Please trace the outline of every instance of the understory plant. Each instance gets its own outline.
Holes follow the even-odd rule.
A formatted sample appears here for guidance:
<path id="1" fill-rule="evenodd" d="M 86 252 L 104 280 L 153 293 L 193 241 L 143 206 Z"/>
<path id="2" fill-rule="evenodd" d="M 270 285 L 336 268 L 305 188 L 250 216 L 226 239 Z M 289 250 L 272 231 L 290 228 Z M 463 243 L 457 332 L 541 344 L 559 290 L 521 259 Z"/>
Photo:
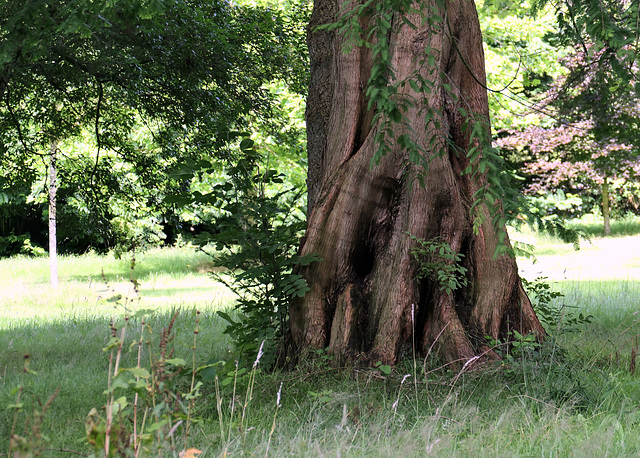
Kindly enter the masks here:
<path id="1" fill-rule="evenodd" d="M 154 311 L 145 309 L 135 310 L 134 303 L 139 300 L 138 283 L 133 277 L 134 257 L 131 266 L 135 298 L 124 297 L 118 294 L 105 299 L 123 311 L 121 319 L 111 319 L 109 340 L 103 350 L 108 356 L 107 389 L 103 392 L 107 397 L 106 404 L 100 408 L 94 408 L 88 413 L 85 423 L 86 440 L 99 456 L 146 456 L 150 454 L 165 456 L 187 456 L 196 449 L 189 446 L 191 428 L 198 420 L 195 401 L 202 396 L 201 391 L 202 382 L 196 381 L 196 363 L 195 354 L 199 329 L 199 311 L 193 310 L 194 326 L 192 346 L 188 351 L 192 361 L 176 356 L 172 343 L 175 337 L 174 326 L 180 312 L 176 311 L 166 326 L 155 332 L 148 319 Z"/>
<path id="2" fill-rule="evenodd" d="M 263 366 L 270 367 L 275 363 L 281 354 L 287 332 L 289 302 L 294 297 L 302 297 L 308 289 L 307 281 L 296 273 L 296 266 L 303 266 L 319 260 L 315 255 L 298 256 L 297 250 L 306 225 L 304 203 L 305 189 L 283 188 L 284 175 L 273 169 L 261 167 L 267 161 L 260 155 L 251 139 L 245 138 L 240 142 L 241 158 L 224 170 L 228 180 L 217 184 L 206 197 L 208 202 L 216 201 L 220 212 L 211 225 L 217 229 L 215 233 L 202 235 L 199 239 L 201 249 L 211 256 L 216 266 L 225 269 L 213 275 L 237 295 L 236 316 L 221 310 L 217 313 L 229 323 L 225 332 L 230 335 L 239 354 L 249 360 L 255 359 L 261 346 L 263 350 Z"/>
<path id="3" fill-rule="evenodd" d="M 546 277 L 539 277 L 534 280 L 529 281 L 522 277 L 523 286 L 531 299 L 537 316 L 547 332 L 575 331 L 579 325 L 591 323 L 595 317 L 591 315 L 573 311 L 578 307 L 566 305 L 563 300 L 562 304 L 558 304 L 554 301 L 564 297 L 562 293 L 553 290 Z"/>
<path id="4" fill-rule="evenodd" d="M 451 294 L 458 289 L 467 285 L 467 281 L 466 277 L 467 269 L 460 264 L 464 256 L 463 254 L 455 252 L 450 245 L 438 237 L 428 240 L 410 235 L 411 238 L 415 245 L 410 252 L 418 264 L 418 272 L 416 278 L 418 280 L 429 278 L 436 282 L 443 291 L 447 294 Z"/>
<path id="5" fill-rule="evenodd" d="M 197 375 L 196 353 L 199 329 L 199 312 L 194 310 L 191 317 L 193 321 L 193 339 L 184 353 L 179 356 L 173 343 L 176 333 L 176 322 L 182 312 L 176 311 L 165 326 L 157 330 L 152 310 L 138 309 L 138 282 L 132 276 L 135 298 L 125 297 L 107 286 L 108 297 L 100 299 L 115 306 L 117 318 L 110 319 L 108 339 L 103 349 L 108 362 L 104 403 L 84 412 L 84 437 L 81 441 L 94 452 L 87 456 L 122 457 L 159 456 L 192 457 L 197 449 L 191 446 L 193 425 L 202 420 L 200 412 L 204 404 L 195 402 L 202 397 L 202 382 Z M 7 455 L 16 458 L 42 456 L 46 452 L 57 451 L 82 454 L 73 450 L 65 450 L 49 447 L 55 442 L 46 427 L 51 423 L 48 413 L 56 400 L 60 385 L 45 403 L 34 392 L 36 373 L 30 369 L 30 355 L 26 353 L 21 384 L 14 390 L 15 399 L 7 408 L 13 415 L 9 437 L 9 447 Z"/>

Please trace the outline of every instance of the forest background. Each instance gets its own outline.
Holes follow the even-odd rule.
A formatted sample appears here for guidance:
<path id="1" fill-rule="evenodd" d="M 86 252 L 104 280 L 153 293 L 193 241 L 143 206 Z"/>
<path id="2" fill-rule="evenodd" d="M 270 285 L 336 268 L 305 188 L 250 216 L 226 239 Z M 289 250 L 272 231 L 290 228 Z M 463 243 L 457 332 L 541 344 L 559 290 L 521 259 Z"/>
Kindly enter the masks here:
<path id="1" fill-rule="evenodd" d="M 256 153 L 249 158 L 265 177 L 279 176 L 267 186 L 272 194 L 286 188 L 300 191 L 296 206 L 304 215 L 306 166 L 304 108 L 308 70 L 305 41 L 310 4 L 241 4 L 232 8 L 215 4 L 199 10 L 185 2 L 191 16 L 167 25 L 154 22 L 167 13 L 159 1 L 128 12 L 112 10 L 114 24 L 120 15 L 137 14 L 140 22 L 113 27 L 105 16 L 91 25 L 89 12 L 71 14 L 73 4 L 58 13 L 64 22 L 48 25 L 45 12 L 32 7 L 5 12 L 5 29 L 31 23 L 23 41 L 3 41 L 3 67 L 9 90 L 2 86 L 3 106 L 0 207 L 0 257 L 18 253 L 41 254 L 48 245 L 49 174 L 54 150 L 57 170 L 57 245 L 62 253 L 80 253 L 90 250 L 120 254 L 131 249 L 174 244 L 201 234 L 220 232 L 219 218 L 229 214 L 224 207 L 248 189 L 229 179 L 250 150 Z M 637 103 L 632 83 L 620 98 L 619 82 L 592 82 L 595 71 L 582 44 L 566 42 L 550 8 L 532 14 L 535 4 L 480 3 L 495 144 L 533 212 L 544 218 L 603 217 L 603 232 L 608 233 L 609 218 L 638 214 L 637 147 L 633 146 L 637 124 Z M 96 26 L 101 40 L 92 45 L 81 28 Z M 224 18 L 199 22 L 201 30 L 182 31 L 181 25 L 204 18 Z M 615 91 L 616 104 L 596 100 L 597 93 Z M 51 32 L 59 35 L 55 46 L 43 47 Z M 144 27 L 145 34 L 131 34 L 134 27 Z M 206 80 L 212 81 L 206 90 L 197 86 Z"/>
<path id="2" fill-rule="evenodd" d="M 56 248 L 75 264 L 98 255 L 126 259 L 135 296 L 158 247 L 165 247 L 169 264 L 183 265 L 173 249 L 200 252 L 184 262 L 204 268 L 235 293 L 237 309 L 221 307 L 214 332 L 226 331 L 228 354 L 205 359 L 184 372 L 186 360 L 161 354 L 146 374 L 135 360 L 108 383 L 105 409 L 93 413 L 84 404 L 76 410 L 87 428 L 82 450 L 114 440 L 112 451 L 127 445 L 104 428 L 111 421 L 103 412 L 134 414 L 134 408 L 113 394 L 125 390 L 162 394 L 167 402 L 153 404 L 155 446 L 178 453 L 170 435 L 179 425 L 220 420 L 219 442 L 208 429 L 180 430 L 186 442 L 193 437 L 217 452 L 256 450 L 268 453 L 280 405 L 279 378 L 256 372 L 256 364 L 273 369 L 286 325 L 286 309 L 291 297 L 304 294 L 307 286 L 292 267 L 318 260 L 295 257 L 306 219 L 306 169 L 304 107 L 308 69 L 305 39 L 311 4 L 266 2 L 212 3 L 181 1 L 115 2 L 100 6 L 79 0 L 61 3 L 33 1 L 22 4 L 6 3 L 2 5 L 0 200 L 0 252 L 9 270 L 28 275 L 18 265 L 48 253 L 51 216 L 55 214 Z M 530 3 L 486 2 L 478 4 L 484 39 L 494 139 L 502 167 L 524 199 L 514 197 L 508 215 L 513 226 L 529 221 L 535 229 L 559 230 L 558 222 L 599 235 L 611 231 L 611 219 L 632 225 L 638 221 L 638 88 L 634 81 L 599 71 L 608 63 L 601 43 L 571 41 L 553 8 Z M 498 428 L 505 418 L 472 402 L 474 389 L 489 406 L 493 381 L 512 388 L 522 408 L 504 407 L 523 432 L 517 446 L 526 453 L 542 443 L 555 450 L 571 450 L 572 443 L 552 442 L 549 437 L 582 428 L 586 438 L 596 431 L 628 453 L 638 444 L 622 440 L 639 420 L 633 399 L 636 344 L 617 320 L 611 327 L 615 350 L 603 354 L 583 343 L 579 358 L 555 345 L 565 336 L 542 348 L 528 336 L 512 336 L 513 342 L 490 342 L 493 348 L 509 347 L 495 375 L 469 375 L 468 391 L 456 391 L 460 373 L 424 371 L 424 386 L 444 386 L 419 397 L 417 381 L 414 396 L 401 394 L 406 372 L 416 374 L 416 360 L 396 370 L 380 363 L 345 380 L 336 375 L 334 390 L 317 380 L 291 391 L 285 416 L 291 424 L 302 414 L 311 429 L 319 426 L 345 435 L 323 440 L 306 431 L 294 444 L 283 440 L 297 431 L 282 431 L 283 450 L 359 449 L 360 413 L 367 412 L 380 420 L 367 434 L 385 438 L 406 427 L 407 436 L 396 436 L 410 444 L 412 427 L 423 434 L 414 452 L 455 451 L 465 438 L 480 438 L 485 427 Z M 4 399 L 13 399 L 3 423 L 19 434 L 8 450 L 37 450 L 51 443 L 38 427 L 55 423 L 45 417 L 52 388 L 26 382 Z M 544 280 L 526 285 L 548 331 L 588 325 L 593 307 L 574 314 L 551 306 L 559 297 Z M 312 365 L 293 378 L 332 374 L 330 355 L 320 352 Z M 258 414 L 250 419 L 260 432 L 252 436 L 246 415 L 258 373 L 257 388 L 275 407 L 253 401 Z M 174 323 L 199 322 L 196 313 L 149 318 L 155 329 L 170 321 L 165 346 Z M 163 392 L 148 377 L 165 362 L 176 382 Z M 128 308 L 131 296 L 108 288 L 104 303 Z M 88 342 L 90 320 L 75 315 L 70 326 L 84 329 L 77 345 Z M 104 350 L 120 356 L 124 340 L 112 335 Z M 243 408 L 233 411 L 236 381 L 245 394 Z M 583 380 L 576 376 L 575 367 L 586 365 L 599 369 Z M 34 409 L 28 412 L 21 398 L 25 386 L 32 391 Z M 192 402 L 206 395 L 212 402 L 196 415 Z M 496 451 L 514 431 L 498 430 Z M 350 392 L 354 381 L 364 382 L 369 394 Z M 17 320 L 2 341 L 11 350 Z M 55 353 L 55 335 L 41 341 Z M 606 39 L 617 39 L 612 17 Z M 390 454 L 395 445 L 384 441 L 376 443 Z M 24 373 L 31 377 L 29 354 L 25 354 Z M 102 273 L 105 284 L 123 276 Z M 74 274 L 91 282 L 100 274 Z M 538 234 L 524 240 L 545 245 Z M 55 333 L 73 334 L 66 323 Z M 539 390 L 532 390 L 531 379 L 537 373 Z M 531 252 L 533 247 L 522 244 L 517 249 Z M 529 422 L 530 410 L 541 423 Z M 147 437 L 131 435 L 141 445 Z M 130 315 L 137 321 L 148 312 Z M 615 340 L 626 333 L 623 346 Z M 458 405 L 458 392 L 467 400 Z M 231 395 L 228 407 L 220 400 Z M 188 278 L 178 279 L 188 289 Z"/>

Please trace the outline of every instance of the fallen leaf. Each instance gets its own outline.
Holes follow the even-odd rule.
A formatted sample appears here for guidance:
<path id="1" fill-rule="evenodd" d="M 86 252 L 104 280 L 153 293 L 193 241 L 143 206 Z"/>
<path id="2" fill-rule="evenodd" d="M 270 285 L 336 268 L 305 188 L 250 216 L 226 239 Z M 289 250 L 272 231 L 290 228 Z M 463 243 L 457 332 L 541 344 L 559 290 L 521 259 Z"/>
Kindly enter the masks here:
<path id="1" fill-rule="evenodd" d="M 197 458 L 197 454 L 198 455 L 204 452 L 195 448 L 190 448 L 186 450 L 181 452 L 179 456 L 181 457 L 179 458 Z"/>

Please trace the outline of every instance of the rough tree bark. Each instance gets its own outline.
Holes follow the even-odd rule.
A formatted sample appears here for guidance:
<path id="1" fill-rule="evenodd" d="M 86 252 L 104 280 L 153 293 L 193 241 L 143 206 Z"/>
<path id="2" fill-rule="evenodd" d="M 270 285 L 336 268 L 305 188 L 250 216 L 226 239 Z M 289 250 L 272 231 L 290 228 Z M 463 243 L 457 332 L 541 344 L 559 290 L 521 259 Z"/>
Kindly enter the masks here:
<path id="1" fill-rule="evenodd" d="M 481 182 L 461 173 L 469 163 L 466 156 L 470 139 L 458 110 L 460 106 L 488 121 L 488 105 L 485 82 L 483 47 L 476 9 L 473 0 L 448 0 L 440 13 L 448 23 L 437 32 L 424 26 L 416 30 L 398 26 L 392 37 L 392 64 L 399 80 L 418 70 L 427 77 L 432 69 L 419 67 L 417 61 L 427 45 L 436 50 L 436 82 L 451 84 L 459 97 L 452 97 L 447 90 L 439 89 L 409 111 L 414 138 L 426 148 L 432 135 L 438 135 L 442 146 L 448 138 L 453 145 L 443 152 L 439 146 L 430 151 L 431 159 L 423 188 L 408 179 L 411 166 L 401 148 L 384 158 L 379 166 L 371 168 L 369 163 L 377 147 L 373 138 L 379 126 L 372 125 L 373 112 L 368 110 L 364 92 L 372 64 L 368 49 L 355 49 L 348 54 L 342 53 L 343 39 L 339 34 L 316 30 L 316 26 L 333 21 L 343 4 L 340 0 L 315 0 L 309 35 L 311 77 L 307 109 L 309 216 L 308 227 L 301 245 L 301 254 L 316 253 L 324 260 L 301 269 L 311 289 L 304 297 L 291 304 L 291 355 L 304 354 L 306 349 L 328 348 L 338 361 L 357 359 L 395 363 L 405 347 L 410 348 L 413 340 L 425 351 L 435 343 L 440 355 L 449 361 L 464 362 L 487 351 L 485 335 L 503 339 L 509 330 L 545 334 L 523 289 L 514 259 L 507 256 L 493 257 L 499 239 L 484 207 L 485 222 L 475 234 L 470 208 Z M 429 280 L 416 282 L 416 265 L 411 255 L 412 242 L 407 232 L 427 240 L 438 236 L 464 257 L 463 264 L 468 270 L 468 285 L 448 296 Z M 444 122 L 440 131 L 426 131 L 420 103 L 428 104 L 443 113 Z M 423 23 L 419 17 L 412 17 L 414 25 Z"/>

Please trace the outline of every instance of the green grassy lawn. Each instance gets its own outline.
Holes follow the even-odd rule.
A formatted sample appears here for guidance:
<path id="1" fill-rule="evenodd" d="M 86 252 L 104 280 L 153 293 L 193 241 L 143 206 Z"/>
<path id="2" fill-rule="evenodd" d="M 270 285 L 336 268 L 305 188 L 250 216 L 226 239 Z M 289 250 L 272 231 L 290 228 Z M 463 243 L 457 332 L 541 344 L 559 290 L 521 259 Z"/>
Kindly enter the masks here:
<path id="1" fill-rule="evenodd" d="M 564 296 L 553 303 L 569 316 L 580 312 L 593 315 L 594 320 L 556 332 L 539 348 L 527 348 L 522 357 L 507 359 L 484 370 L 460 374 L 438 366 L 438 360 L 408 357 L 388 375 L 376 368 L 344 368 L 338 371 L 322 358 L 294 372 L 257 373 L 253 385 L 247 374 L 229 377 L 220 372 L 222 383 L 217 389 L 212 377 L 205 377 L 193 406 L 187 446 L 203 450 L 202 456 L 423 456 L 637 456 L 640 452 L 640 376 L 630 370 L 632 348 L 638 348 L 638 299 L 640 295 L 640 236 L 593 239 L 576 252 L 555 240 L 525 233 L 512 236 L 534 242 L 537 260 L 519 259 L 522 274 L 529 280 L 543 274 Z M 41 433 L 31 435 L 43 444 L 42 456 L 62 457 L 93 453 L 85 438 L 85 420 L 93 407 L 103 416 L 107 400 L 109 353 L 102 350 L 109 340 L 112 317 L 119 333 L 123 326 L 124 308 L 153 310 L 145 320 L 145 358 L 159 354 L 160 333 L 177 313 L 170 346 L 173 356 L 199 366 L 213 359 L 226 359 L 230 348 L 223 322 L 214 311 L 232 306 L 234 296 L 208 276 L 208 258 L 185 249 L 152 250 L 138 257 L 133 275 L 140 282 L 139 297 L 132 287 L 130 261 L 94 255 L 61 258 L 60 267 L 61 286 L 55 291 L 48 287 L 47 259 L 16 258 L 0 260 L 0 454 L 8 452 L 11 429 L 26 439 L 40 416 L 34 414 L 59 386 L 59 392 L 42 418 Z M 148 452 L 153 456 L 177 456 L 184 447 L 186 418 L 162 438 L 165 448 Z M 127 325 L 127 344 L 139 340 L 142 318 L 131 318 Z M 171 380 L 173 392 L 189 392 L 191 380 L 188 372 Z M 137 347 L 125 346 L 120 367 L 136 367 Z M 22 386 L 22 412 L 4 408 L 16 403 L 18 386 Z M 24 356 L 29 355 L 31 373 L 23 373 Z M 192 350 L 197 325 L 196 350 Z M 119 301 L 107 301 L 120 294 Z"/>
<path id="2" fill-rule="evenodd" d="M 59 263 L 60 287 L 53 291 L 49 286 L 49 269 L 47 260 L 43 258 L 16 257 L 2 260 L 0 266 L 0 307 L 3 311 L 0 315 L 0 329 L 31 321 L 38 323 L 51 320 L 84 317 L 111 316 L 115 310 L 113 304 L 104 300 L 119 295 L 135 301 L 138 307 L 160 309 L 179 307 L 211 309 L 229 305 L 234 296 L 206 273 L 212 268 L 206 255 L 187 249 L 164 249 L 151 251 L 137 255 L 133 272 L 131 268 L 131 258 L 116 259 L 111 256 L 101 256 L 94 254 L 61 257 Z M 132 276 L 140 283 L 139 296 L 135 291 L 131 280 Z"/>

